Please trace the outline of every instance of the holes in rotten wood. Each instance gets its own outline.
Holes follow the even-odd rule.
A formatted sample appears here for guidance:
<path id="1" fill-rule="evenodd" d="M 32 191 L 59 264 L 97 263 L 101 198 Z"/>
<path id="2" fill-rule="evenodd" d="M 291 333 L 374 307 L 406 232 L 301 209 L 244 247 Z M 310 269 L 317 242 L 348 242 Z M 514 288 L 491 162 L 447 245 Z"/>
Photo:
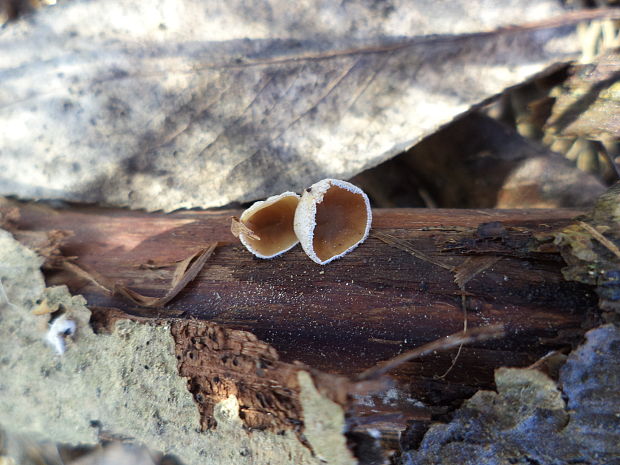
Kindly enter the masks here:
<path id="1" fill-rule="evenodd" d="M 293 390 L 279 386 L 280 395 L 275 398 L 270 390 L 255 398 L 256 387 L 254 374 L 266 369 L 273 369 L 277 363 L 277 355 L 255 338 L 244 334 L 228 333 L 220 328 L 188 324 L 175 327 L 173 331 L 181 375 L 189 378 L 188 389 L 200 413 L 202 431 L 217 428 L 217 423 L 213 417 L 213 406 L 231 393 L 237 396 L 243 415 L 240 415 L 245 427 L 254 430 L 268 429 L 281 430 L 285 424 L 287 429 L 295 426 L 286 419 L 298 415 L 299 406 Z M 201 349 L 200 344 L 206 345 L 207 349 Z M 262 375 L 270 376 L 267 372 Z"/>
<path id="2" fill-rule="evenodd" d="M 214 328 L 211 327 L 207 329 L 207 331 L 206 336 L 212 341 L 217 343 L 218 341 L 218 336 Z"/>
<path id="3" fill-rule="evenodd" d="M 240 365 L 239 357 L 231 355 L 223 355 L 220 357 L 220 361 L 225 365 L 231 364 L 235 367 L 239 367 Z"/>

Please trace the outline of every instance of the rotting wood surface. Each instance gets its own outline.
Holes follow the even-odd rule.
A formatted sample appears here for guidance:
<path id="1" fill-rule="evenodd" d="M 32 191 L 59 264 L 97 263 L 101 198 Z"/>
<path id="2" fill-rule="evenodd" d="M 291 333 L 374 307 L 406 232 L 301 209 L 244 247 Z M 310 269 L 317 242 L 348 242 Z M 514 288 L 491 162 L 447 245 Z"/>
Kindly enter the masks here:
<path id="1" fill-rule="evenodd" d="M 457 350 L 406 362 L 391 373 L 395 389 L 372 396 L 352 395 L 350 407 L 355 413 L 353 430 L 376 428 L 396 432 L 412 419 L 429 419 L 481 388 L 492 387 L 493 369 L 500 366 L 526 366 L 550 350 L 564 348 L 576 342 L 597 302 L 589 286 L 564 281 L 559 270 L 565 265 L 556 252 L 532 252 L 533 234 L 563 227 L 583 211 L 571 210 L 474 211 L 470 210 L 375 210 L 371 237 L 351 254 L 326 266 L 315 265 L 299 247 L 272 261 L 253 258 L 230 233 L 230 217 L 238 211 L 184 211 L 167 215 L 98 208 L 71 208 L 56 210 L 30 205 L 20 205 L 19 229 L 28 231 L 71 230 L 62 250 L 64 255 L 77 257 L 75 264 L 144 294 L 161 297 L 168 290 L 173 268 L 144 267 L 149 263 L 173 263 L 216 241 L 220 244 L 197 278 L 163 309 L 142 309 L 120 296 L 110 296 L 91 283 L 65 271 L 48 273 L 48 284 L 68 284 L 72 292 L 82 294 L 97 311 L 97 318 L 105 320 L 109 308 L 141 317 L 174 320 L 173 330 L 191 340 L 195 332 L 224 331 L 244 330 L 255 336 L 264 360 L 290 368 L 294 361 L 328 374 L 352 376 L 399 353 L 463 329 L 464 301 L 470 328 L 496 324 L 505 325 L 507 335 L 502 339 L 464 347 L 450 372 L 444 377 Z M 478 257 L 496 258 L 487 261 L 488 267 L 470 267 L 477 272 L 459 288 L 454 278 L 467 259 Z M 195 396 L 204 391 L 204 382 L 186 359 L 187 376 L 193 377 Z M 232 369 L 237 394 L 240 386 L 260 385 Z M 281 373 L 265 377 L 264 388 L 280 376 L 284 390 L 291 376 Z M 261 427 L 260 410 L 249 405 L 250 423 Z M 294 399 L 283 408 L 294 421 L 296 405 Z M 414 404 L 416 398 L 434 407 L 425 410 Z M 203 427 L 209 427 L 208 408 L 203 410 Z M 183 355 L 191 348 L 182 346 L 176 350 Z M 226 364 L 216 369 L 226 376 Z M 394 238 L 393 244 L 384 243 L 385 237 Z M 109 309 L 109 315 L 120 316 L 118 311 Z"/>

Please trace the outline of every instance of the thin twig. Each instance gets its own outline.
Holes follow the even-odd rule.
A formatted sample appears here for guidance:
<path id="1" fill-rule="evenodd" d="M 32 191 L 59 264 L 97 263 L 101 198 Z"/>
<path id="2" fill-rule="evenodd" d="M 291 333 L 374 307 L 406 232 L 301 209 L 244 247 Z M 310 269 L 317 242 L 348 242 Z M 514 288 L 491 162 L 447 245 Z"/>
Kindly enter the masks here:
<path id="1" fill-rule="evenodd" d="M 498 262 L 503 257 L 497 256 L 474 256 L 469 257 L 456 267 L 455 266 L 454 273 L 455 273 L 454 280 L 458 287 L 464 292 L 466 284 L 483 271 Z"/>
<path id="2" fill-rule="evenodd" d="M 404 363 L 436 351 L 444 351 L 455 347 L 461 344 L 465 344 L 504 337 L 504 325 L 491 325 L 470 330 L 466 333 L 460 332 L 432 342 L 403 353 L 387 361 L 366 370 L 357 376 L 358 381 L 373 379 L 379 377 L 392 370 Z"/>
<path id="3" fill-rule="evenodd" d="M 484 256 L 482 257 L 469 257 L 462 263 L 454 269 L 454 280 L 460 290 L 461 302 L 461 306 L 463 314 L 463 333 L 466 333 L 468 328 L 468 316 L 466 304 L 466 291 L 465 287 L 468 282 L 480 273 L 496 263 L 502 257 L 490 256 Z M 451 364 L 442 375 L 437 376 L 437 379 L 443 379 L 451 372 L 459 358 L 464 344 L 460 343 L 457 352 L 453 359 Z"/>
<path id="4" fill-rule="evenodd" d="M 429 262 L 454 273 L 454 280 L 460 290 L 461 302 L 461 306 L 463 313 L 463 330 L 461 334 L 466 335 L 468 327 L 468 318 L 466 306 L 466 296 L 465 285 L 477 275 L 500 260 L 502 257 L 489 256 L 491 257 L 470 257 L 458 266 L 454 267 L 432 258 L 413 247 L 410 242 L 382 232 L 375 232 L 374 236 L 389 245 L 409 253 L 419 259 Z M 464 342 L 461 342 L 452 363 L 444 373 L 437 378 L 443 379 L 454 367 L 461 353 Z"/>
<path id="5" fill-rule="evenodd" d="M 456 364 L 460 356 L 464 343 L 460 342 L 457 352 L 452 360 L 451 365 L 440 375 L 435 378 L 437 379 L 444 379 L 452 370 Z M 465 292 L 461 292 L 461 305 L 463 313 L 463 328 L 462 333 L 465 334 L 467 333 L 468 325 L 468 316 L 466 306 L 466 299 Z"/>

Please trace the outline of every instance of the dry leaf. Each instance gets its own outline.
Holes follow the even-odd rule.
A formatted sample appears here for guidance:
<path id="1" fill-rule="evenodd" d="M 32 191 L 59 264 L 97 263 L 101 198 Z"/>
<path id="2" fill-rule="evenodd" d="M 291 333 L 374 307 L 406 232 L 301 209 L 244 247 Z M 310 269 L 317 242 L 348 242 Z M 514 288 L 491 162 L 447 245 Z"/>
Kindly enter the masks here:
<path id="1" fill-rule="evenodd" d="M 573 67 L 573 74 L 558 92 L 553 108 L 552 114 L 547 122 L 546 126 L 550 133 L 565 136 L 577 136 L 593 139 L 605 137 L 620 137 L 620 55 L 616 52 L 610 52 L 596 59 L 596 63 Z"/>
<path id="2" fill-rule="evenodd" d="M 54 306 L 50 306 L 47 298 L 45 298 L 41 301 L 42 302 L 32 309 L 31 313 L 34 315 L 43 315 L 52 313 L 58 310 L 58 306 L 52 307 Z"/>
<path id="3" fill-rule="evenodd" d="M 105 294 L 113 294 L 114 292 L 115 285 L 112 281 L 96 272 L 93 270 L 86 270 L 78 265 L 69 260 L 65 260 L 62 265 L 62 268 L 73 273 L 78 276 L 92 283 L 101 289 Z"/>
<path id="4" fill-rule="evenodd" d="M 14 236 L 18 241 L 44 258 L 43 267 L 47 269 L 56 269 L 61 268 L 66 260 L 71 259 L 71 257 L 65 257 L 61 251 L 61 247 L 69 237 L 73 236 L 73 232 L 62 230 L 38 231 L 30 231 L 14 229 L 12 232 Z"/>
<path id="5" fill-rule="evenodd" d="M 141 306 L 148 307 L 161 307 L 172 300 L 190 282 L 197 276 L 204 266 L 206 262 L 218 245 L 219 244 L 215 243 L 208 247 L 200 250 L 178 263 L 175 269 L 169 291 L 162 297 L 155 297 L 145 296 L 124 286 L 116 286 L 115 291 Z"/>
<path id="6" fill-rule="evenodd" d="M 299 191 L 322 177 L 348 178 L 395 155 L 480 102 L 576 54 L 579 45 L 566 25 L 584 17 L 601 16 L 601 12 L 577 12 L 555 19 L 566 11 L 556 0 L 496 2 L 462 0 L 449 2 L 415 1 L 292 3 L 279 0 L 257 0 L 249 10 L 245 1 L 205 2 L 197 0 L 110 0 L 105 2 L 72 0 L 7 25 L 0 33 L 0 193 L 169 210 L 185 207 L 208 207 L 261 198 L 287 190 Z M 501 28 L 516 21 L 543 21 L 533 26 Z"/>
<path id="7" fill-rule="evenodd" d="M 188 257 L 175 263 L 176 265 L 168 292 L 163 297 L 157 297 L 145 296 L 125 286 L 120 285 L 92 270 L 86 270 L 78 265 L 66 259 L 62 265 L 63 268 L 92 283 L 107 294 L 119 294 L 127 298 L 138 305 L 151 308 L 158 307 L 162 307 L 169 302 L 193 280 L 197 276 L 204 266 L 206 262 L 218 245 L 218 243 L 214 243 L 209 246 L 196 252 Z M 157 265 L 161 267 L 164 265 Z"/>
<path id="8" fill-rule="evenodd" d="M 241 233 L 250 238 L 256 240 L 260 240 L 260 237 L 251 229 L 243 223 L 242 223 L 238 217 L 233 216 L 231 219 L 231 232 L 237 239 Z"/>

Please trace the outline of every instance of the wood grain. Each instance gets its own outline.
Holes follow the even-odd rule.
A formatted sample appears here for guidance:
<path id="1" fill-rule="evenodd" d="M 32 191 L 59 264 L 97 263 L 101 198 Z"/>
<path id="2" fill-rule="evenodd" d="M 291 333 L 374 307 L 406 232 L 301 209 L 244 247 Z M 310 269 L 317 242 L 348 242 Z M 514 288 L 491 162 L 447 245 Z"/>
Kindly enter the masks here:
<path id="1" fill-rule="evenodd" d="M 507 334 L 503 339 L 477 343 L 463 348 L 453 368 L 443 377 L 457 351 L 431 354 L 399 366 L 388 376 L 393 390 L 350 397 L 351 429 L 385 428 L 392 441 L 411 419 L 426 421 L 453 407 L 480 388 L 493 388 L 493 370 L 500 366 L 526 366 L 550 350 L 563 349 L 578 341 L 597 303 L 591 288 L 562 279 L 563 260 L 552 248 L 545 253 L 536 251 L 533 235 L 568 225 L 581 210 L 526 210 L 520 211 L 403 209 L 374 211 L 373 229 L 367 241 L 345 257 L 326 266 L 315 265 L 299 247 L 274 260 L 255 259 L 230 233 L 230 217 L 239 211 L 186 211 L 164 214 L 97 208 L 70 208 L 55 210 L 29 204 L 20 206 L 19 229 L 30 231 L 67 230 L 74 234 L 64 242 L 63 255 L 75 256 L 77 265 L 146 295 L 161 296 L 167 292 L 174 268 L 144 269 L 146 263 L 171 263 L 185 258 L 216 241 L 221 243 L 196 279 L 163 309 L 142 309 L 121 296 L 108 296 L 101 288 L 67 271 L 50 271 L 47 276 L 49 284 L 67 284 L 73 293 L 81 293 L 97 311 L 97 319 L 105 318 L 106 309 L 123 314 L 178 322 L 195 320 L 231 331 L 243 329 L 274 349 L 273 363 L 300 363 L 320 373 L 350 377 L 410 349 L 463 329 L 463 294 L 469 328 L 503 323 Z M 459 266 L 472 257 L 496 257 L 460 288 L 454 279 Z M 403 240 L 431 262 L 376 238 L 378 233 Z M 426 408 L 413 401 L 424 400 Z"/>
<path id="2" fill-rule="evenodd" d="M 145 315 L 166 316 L 166 311 L 183 312 L 183 317 L 205 319 L 236 329 L 248 330 L 275 347 L 285 360 L 298 360 L 328 371 L 347 373 L 363 369 L 404 350 L 461 330 L 463 323 L 460 294 L 452 272 L 388 245 L 372 236 L 351 254 L 327 266 L 316 265 L 305 256 L 299 247 L 274 260 L 254 259 L 229 232 L 230 216 L 239 212 L 182 212 L 165 215 L 110 209 L 79 209 L 53 210 L 22 208 L 19 228 L 31 230 L 69 229 L 74 235 L 65 242 L 64 254 L 78 257 L 77 264 L 150 296 L 164 295 L 170 283 L 173 268 L 152 270 L 139 267 L 147 262 L 168 263 L 183 259 L 216 240 L 221 244 L 198 277 L 163 311 L 141 309 L 121 297 L 110 297 L 93 285 L 63 273 L 49 275 L 52 282 L 68 282 L 74 292 L 81 292 L 91 305 L 116 308 Z M 542 353 L 558 343 L 553 341 L 562 330 L 579 328 L 584 312 L 596 304 L 588 288 L 564 281 L 559 271 L 563 265 L 559 255 L 529 252 L 533 232 L 548 231 L 566 224 L 581 211 L 570 210 L 494 211 L 401 209 L 375 211 L 373 229 L 408 241 L 416 249 L 453 267 L 473 255 L 498 256 L 502 259 L 467 283 L 469 323 L 472 327 L 495 323 L 505 323 L 509 336 L 500 343 L 490 344 L 498 350 Z M 479 235 L 478 225 L 499 220 L 505 229 L 502 237 Z"/>

